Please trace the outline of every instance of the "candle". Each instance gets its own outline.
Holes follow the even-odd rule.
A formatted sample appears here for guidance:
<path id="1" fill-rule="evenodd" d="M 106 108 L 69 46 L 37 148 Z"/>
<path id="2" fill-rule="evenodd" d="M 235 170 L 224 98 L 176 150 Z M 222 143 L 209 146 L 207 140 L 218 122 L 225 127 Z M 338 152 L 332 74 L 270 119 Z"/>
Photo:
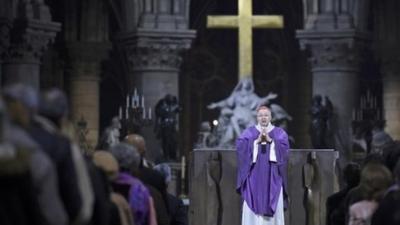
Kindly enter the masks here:
<path id="1" fill-rule="evenodd" d="M 144 107 L 143 108 L 142 118 L 145 119 L 146 119 L 146 112 Z"/>
<path id="2" fill-rule="evenodd" d="M 131 104 L 132 108 L 135 108 L 136 106 L 135 98 L 134 95 L 132 95 L 131 100 Z"/>
<path id="3" fill-rule="evenodd" d="M 184 180 L 185 178 L 185 156 L 182 156 L 181 167 L 181 179 Z"/>
<path id="4" fill-rule="evenodd" d="M 125 111 L 126 119 L 129 119 L 129 112 L 127 107 Z"/>
<path id="5" fill-rule="evenodd" d="M 148 115 L 148 119 L 151 120 L 152 118 L 151 111 L 151 107 L 149 107 Z"/>
<path id="6" fill-rule="evenodd" d="M 135 88 L 134 91 L 133 99 L 134 103 L 134 107 L 137 107 L 139 104 L 138 96 L 137 92 L 137 88 Z"/>
<path id="7" fill-rule="evenodd" d="M 129 100 L 129 95 L 127 95 L 126 98 L 126 108 L 129 108 L 129 102 L 130 98 Z"/>
<path id="8" fill-rule="evenodd" d="M 141 104 L 142 108 L 144 108 L 145 104 L 144 103 L 144 95 L 142 95 L 142 106 Z"/>
<path id="9" fill-rule="evenodd" d="M 123 117 L 122 112 L 122 108 L 120 105 L 119 109 L 119 113 L 118 116 L 119 114 L 119 119 L 122 120 L 122 115 Z"/>

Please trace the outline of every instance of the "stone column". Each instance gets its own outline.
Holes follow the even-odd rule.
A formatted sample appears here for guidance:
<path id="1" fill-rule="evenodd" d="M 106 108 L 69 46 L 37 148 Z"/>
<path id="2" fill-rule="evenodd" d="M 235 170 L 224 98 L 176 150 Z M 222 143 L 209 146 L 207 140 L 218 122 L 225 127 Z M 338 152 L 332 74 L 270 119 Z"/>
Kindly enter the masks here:
<path id="1" fill-rule="evenodd" d="M 384 1 L 377 3 L 378 7 L 373 7 L 375 17 L 374 22 L 374 44 L 378 58 L 380 59 L 383 89 L 383 117 L 386 121 L 386 132 L 395 139 L 400 140 L 400 53 L 400 49 L 398 46 L 398 41 L 400 37 L 400 27 L 397 25 L 400 23 L 400 19 L 398 16 L 398 11 L 400 10 L 400 6 L 397 1 Z"/>
<path id="2" fill-rule="evenodd" d="M 313 79 L 312 95 L 317 95 L 328 96 L 333 103 L 334 111 L 333 129 L 334 133 L 334 148 L 341 152 L 341 159 L 345 161 L 350 159 L 352 142 L 351 124 L 352 120 L 352 112 L 358 101 L 359 87 L 359 76 L 361 56 L 361 52 L 365 49 L 369 39 L 369 34 L 364 30 L 363 23 L 358 21 L 366 18 L 364 13 L 359 13 L 359 10 L 365 10 L 367 2 L 358 1 L 357 7 L 350 11 L 351 7 L 345 7 L 350 3 L 346 1 L 341 1 L 342 5 L 342 9 L 332 8 L 330 0 L 310 0 L 308 5 L 305 5 L 305 29 L 297 31 L 297 35 L 302 49 L 309 49 L 311 54 L 310 60 Z M 357 23 L 361 26 L 356 27 Z"/>
<path id="3" fill-rule="evenodd" d="M 139 92 L 145 96 L 145 104 L 146 112 L 150 107 L 154 113 L 154 108 L 157 102 L 167 94 L 171 94 L 175 96 L 179 97 L 179 71 L 182 60 L 180 53 L 189 48 L 192 40 L 196 32 L 188 30 L 175 32 L 171 31 L 143 30 L 139 30 L 134 33 L 124 34 L 120 36 L 123 45 L 125 49 L 130 71 L 129 78 L 130 82 L 129 87 L 129 94 L 133 94 L 134 88 L 137 88 Z M 145 127 L 142 132 L 147 142 L 148 153 L 148 157 L 155 159 L 159 157 L 161 153 L 161 146 L 153 131 L 153 127 Z"/>
<path id="4" fill-rule="evenodd" d="M 383 100 L 384 118 L 386 121 L 386 127 L 385 129 L 392 138 L 396 140 L 400 140 L 400 78 L 400 57 L 397 56 L 383 61 L 382 69 L 383 73 Z"/>
<path id="5" fill-rule="evenodd" d="M 134 4 L 132 8 L 125 8 L 125 15 L 132 15 L 136 18 L 140 18 L 134 26 L 126 26 L 124 31 L 119 34 L 117 39 L 125 51 L 126 57 L 128 62 L 129 72 L 128 78 L 129 82 L 128 90 L 131 95 L 135 87 L 145 96 L 146 110 L 150 107 L 154 110 L 156 103 L 167 94 L 171 94 L 179 97 L 179 71 L 182 60 L 181 53 L 190 47 L 192 41 L 195 37 L 195 30 L 188 30 L 188 22 L 189 0 L 146 0 L 143 7 Z M 155 159 L 162 155 L 161 144 L 156 138 L 152 127 L 147 127 L 142 129 L 142 133 L 146 139 L 148 151 L 148 157 Z M 131 24 L 126 21 L 125 24 Z"/>
<path id="6" fill-rule="evenodd" d="M 67 69 L 66 78 L 68 81 L 68 86 L 71 108 L 71 114 L 74 122 L 76 123 L 83 119 L 86 123 L 88 132 L 86 136 L 86 140 L 92 149 L 96 147 L 99 133 L 99 107 L 100 101 L 99 91 L 101 68 L 101 62 L 106 59 L 108 55 L 108 51 L 111 47 L 109 40 L 109 20 L 110 6 L 108 1 L 88 0 L 69 0 L 64 2 L 64 13 L 65 17 L 64 26 L 64 36 L 66 51 L 66 59 Z"/>
<path id="7" fill-rule="evenodd" d="M 53 41 L 56 34 L 60 29 L 60 23 L 52 22 L 48 7 L 40 1 L 35 3 L 30 2 L 20 3 L 24 5 L 19 8 L 17 13 L 18 17 L 14 19 L 10 37 L 10 46 L 5 55 L 2 67 L 2 77 L 5 84 L 18 82 L 27 84 L 39 88 L 40 78 L 39 80 L 41 58 L 49 43 Z"/>
<path id="8" fill-rule="evenodd" d="M 83 118 L 87 124 L 88 133 L 86 137 L 89 145 L 93 148 L 96 146 L 98 140 L 99 130 L 99 87 L 101 67 L 101 61 L 105 59 L 110 48 L 110 43 L 92 43 L 76 42 L 74 43 L 66 43 L 69 59 L 69 64 L 67 70 L 69 86 L 69 93 L 71 105 L 71 113 L 73 121 L 78 121 Z"/>

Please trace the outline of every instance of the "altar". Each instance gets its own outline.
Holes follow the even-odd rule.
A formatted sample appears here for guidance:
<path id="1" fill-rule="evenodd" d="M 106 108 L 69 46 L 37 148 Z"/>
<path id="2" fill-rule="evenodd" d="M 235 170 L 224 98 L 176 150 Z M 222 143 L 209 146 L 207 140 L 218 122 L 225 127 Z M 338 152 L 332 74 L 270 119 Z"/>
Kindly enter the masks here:
<path id="1" fill-rule="evenodd" d="M 190 201 L 189 212 L 189 225 L 240 225 L 242 201 L 240 195 L 236 193 L 235 189 L 236 181 L 236 154 L 234 149 L 196 149 L 191 153 L 189 172 L 189 197 Z M 326 223 L 326 211 L 325 203 L 328 196 L 338 191 L 337 160 L 339 156 L 338 152 L 331 149 L 291 149 L 288 165 L 288 180 L 289 204 L 288 208 L 285 213 L 285 224 L 292 225 L 321 225 Z"/>

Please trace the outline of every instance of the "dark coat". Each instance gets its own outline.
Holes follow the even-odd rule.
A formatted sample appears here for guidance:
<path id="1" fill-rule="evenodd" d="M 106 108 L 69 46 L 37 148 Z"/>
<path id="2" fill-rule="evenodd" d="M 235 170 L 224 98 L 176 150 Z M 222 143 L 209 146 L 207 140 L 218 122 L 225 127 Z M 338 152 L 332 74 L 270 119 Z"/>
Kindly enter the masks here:
<path id="1" fill-rule="evenodd" d="M 34 140 L 52 160 L 57 170 L 59 189 L 60 196 L 64 204 L 71 222 L 77 217 L 81 208 L 82 202 L 80 194 L 75 166 L 72 158 L 71 145 L 70 141 L 65 137 L 55 131 L 50 131 L 49 129 L 45 129 L 41 124 L 34 122 L 31 127 L 27 131 Z"/>
<path id="2" fill-rule="evenodd" d="M 171 220 L 170 225 L 187 225 L 188 223 L 188 219 L 187 210 L 184 205 L 181 199 L 173 195 L 168 193 L 167 196 L 169 212 L 170 212 L 170 218 Z"/>

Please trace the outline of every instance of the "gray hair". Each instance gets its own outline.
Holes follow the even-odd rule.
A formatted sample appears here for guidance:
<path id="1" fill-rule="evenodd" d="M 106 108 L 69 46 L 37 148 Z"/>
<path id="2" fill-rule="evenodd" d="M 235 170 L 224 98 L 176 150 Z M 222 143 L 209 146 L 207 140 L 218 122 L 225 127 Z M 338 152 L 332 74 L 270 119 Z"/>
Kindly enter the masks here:
<path id="1" fill-rule="evenodd" d="M 40 103 L 39 108 L 39 113 L 44 116 L 48 117 L 57 118 L 61 118 L 66 115 L 67 115 L 69 110 L 68 105 L 68 100 L 66 94 L 61 90 L 57 88 L 53 88 L 43 93 Z"/>
<path id="2" fill-rule="evenodd" d="M 153 169 L 157 171 L 162 174 L 165 179 L 165 183 L 168 184 L 171 180 L 172 179 L 171 170 L 170 166 L 166 163 L 163 163 L 159 164 L 153 167 Z"/>
<path id="3" fill-rule="evenodd" d="M 114 145 L 110 148 L 110 150 L 111 154 L 115 157 L 118 162 L 121 169 L 123 170 L 127 170 L 129 171 L 133 169 L 138 169 L 140 164 L 141 157 L 136 147 L 133 146 L 125 143 L 119 143 Z"/>
<path id="4" fill-rule="evenodd" d="M 15 83 L 17 84 L 13 84 L 6 86 L 3 90 L 3 95 L 8 98 L 13 99 L 20 102 L 27 108 L 30 110 L 37 110 L 39 103 L 39 96 L 38 91 L 31 86 L 25 85 L 27 84 Z"/>

